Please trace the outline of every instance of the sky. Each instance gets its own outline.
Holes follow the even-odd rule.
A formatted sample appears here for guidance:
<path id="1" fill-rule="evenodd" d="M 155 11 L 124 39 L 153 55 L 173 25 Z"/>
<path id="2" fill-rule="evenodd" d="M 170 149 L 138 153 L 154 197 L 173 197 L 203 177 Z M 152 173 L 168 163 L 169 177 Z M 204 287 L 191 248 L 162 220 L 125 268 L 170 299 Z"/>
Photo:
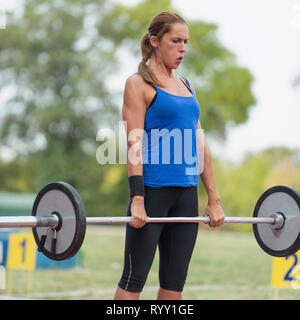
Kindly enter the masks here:
<path id="1" fill-rule="evenodd" d="M 229 128 L 227 132 L 227 139 L 225 143 L 208 140 L 213 155 L 234 162 L 240 162 L 246 153 L 250 152 L 254 153 L 272 146 L 286 146 L 292 148 L 300 148 L 300 84 L 296 87 L 292 85 L 296 75 L 300 74 L 300 0 L 208 0 L 173 0 L 171 4 L 187 19 L 195 19 L 215 23 L 219 26 L 218 33 L 218 39 L 224 46 L 236 54 L 238 65 L 249 68 L 255 79 L 252 89 L 257 101 L 256 105 L 250 111 L 248 121 L 241 125 Z M 123 53 L 124 66 L 120 73 L 115 75 L 110 82 L 112 86 L 122 90 L 126 78 L 137 69 L 137 61 Z M 125 4 L 133 5 L 139 2 L 138 0 L 118 0 Z M 19 0 L 13 0 L 5 5 L 9 8 L 17 6 Z M 3 0 L 0 0 L 0 8 L 3 4 Z M 205 129 L 205 123 L 201 123 L 203 128 Z"/>

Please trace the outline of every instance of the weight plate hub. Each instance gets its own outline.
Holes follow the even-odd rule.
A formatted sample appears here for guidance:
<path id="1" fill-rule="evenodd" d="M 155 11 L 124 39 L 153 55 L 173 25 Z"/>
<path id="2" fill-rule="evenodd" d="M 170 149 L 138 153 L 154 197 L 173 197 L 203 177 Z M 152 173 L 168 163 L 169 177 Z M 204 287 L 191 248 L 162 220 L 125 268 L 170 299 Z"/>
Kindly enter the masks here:
<path id="1" fill-rule="evenodd" d="M 54 260 L 65 260 L 70 258 L 76 254 L 82 245 L 85 236 L 86 226 L 86 214 L 84 205 L 78 192 L 70 185 L 64 182 L 54 182 L 48 184 L 41 189 L 36 198 L 33 206 L 32 213 L 33 216 L 49 216 L 52 214 L 56 214 L 59 218 L 59 224 L 55 230 L 49 227 L 39 227 L 33 228 L 33 234 L 39 250 L 47 257 Z"/>
<path id="2" fill-rule="evenodd" d="M 254 217 L 269 217 L 275 213 L 281 213 L 284 217 L 284 224 L 282 228 L 278 229 L 272 228 L 272 225 L 262 224 L 253 224 L 253 231 L 256 239 L 259 245 L 264 251 L 273 256 L 280 257 L 288 256 L 293 254 L 300 249 L 300 193 L 294 188 L 286 186 L 274 186 L 264 192 L 257 202 L 253 214 Z"/>

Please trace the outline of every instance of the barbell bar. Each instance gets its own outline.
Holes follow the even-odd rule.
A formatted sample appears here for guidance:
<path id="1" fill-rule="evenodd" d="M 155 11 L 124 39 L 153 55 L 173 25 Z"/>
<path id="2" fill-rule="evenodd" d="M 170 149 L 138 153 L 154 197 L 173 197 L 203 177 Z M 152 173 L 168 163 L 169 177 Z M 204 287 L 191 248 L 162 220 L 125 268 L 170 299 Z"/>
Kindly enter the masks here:
<path id="1" fill-rule="evenodd" d="M 32 228 L 37 227 L 48 227 L 54 229 L 59 225 L 59 219 L 57 215 L 52 214 L 48 217 L 20 216 L 0 216 L 0 228 L 23 228 L 28 227 Z M 269 224 L 273 225 L 278 229 L 283 226 L 284 220 L 282 215 L 278 213 L 274 213 L 273 215 L 268 218 L 235 217 L 225 217 L 224 223 L 236 223 L 259 224 Z M 146 223 L 209 223 L 211 218 L 203 216 L 198 217 L 191 217 L 149 218 L 149 216 Z M 126 224 L 131 222 L 131 217 L 86 217 L 86 224 L 94 225 L 111 224 Z"/>
<path id="2" fill-rule="evenodd" d="M 122 224 L 131 222 L 131 217 L 86 217 L 85 207 L 78 191 L 66 182 L 52 182 L 42 188 L 35 199 L 32 210 L 32 216 L 0 217 L 0 228 L 29 227 L 33 228 L 33 234 L 39 250 L 50 259 L 57 260 L 65 260 L 70 258 L 78 252 L 84 240 L 87 224 L 93 225 L 104 224 Z M 267 253 L 273 256 L 283 257 L 293 254 L 300 249 L 300 193 L 296 189 L 286 186 L 274 186 L 263 193 L 258 200 L 254 209 L 253 217 L 225 217 L 224 223 L 249 223 L 253 225 L 254 235 L 260 247 Z M 197 217 L 148 217 L 148 223 L 209 223 L 210 218 L 205 216 Z"/>
<path id="3" fill-rule="evenodd" d="M 59 222 L 59 220 L 58 216 L 54 215 L 50 215 L 49 217 L 45 217 L 23 216 L 1 216 L 0 219 L 0 228 L 23 228 L 30 227 L 28 228 L 41 227 L 49 227 L 55 229 Z"/>
<path id="4" fill-rule="evenodd" d="M 258 224 L 269 224 L 274 225 L 274 227 L 279 229 L 284 224 L 284 219 L 282 215 L 278 213 L 274 213 L 273 216 L 271 214 L 269 218 L 237 217 L 225 217 L 224 223 L 235 223 Z M 204 216 L 200 216 L 198 217 L 175 217 L 163 218 L 157 217 L 153 218 L 147 217 L 147 223 L 209 223 L 211 218 Z M 86 223 L 91 225 L 112 224 L 117 224 L 130 223 L 132 219 L 129 217 L 86 217 Z M 1 219 L 0 222 L 1 225 Z"/>

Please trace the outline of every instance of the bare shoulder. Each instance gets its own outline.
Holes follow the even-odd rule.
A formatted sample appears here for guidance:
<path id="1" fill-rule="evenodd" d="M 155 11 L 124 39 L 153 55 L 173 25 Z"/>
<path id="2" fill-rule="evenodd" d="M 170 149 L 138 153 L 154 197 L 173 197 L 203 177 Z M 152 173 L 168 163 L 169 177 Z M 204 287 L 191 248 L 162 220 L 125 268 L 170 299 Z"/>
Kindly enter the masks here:
<path id="1" fill-rule="evenodd" d="M 127 79 L 125 84 L 124 97 L 124 101 L 128 102 L 129 100 L 130 104 L 133 101 L 139 105 L 144 107 L 145 109 L 150 104 L 153 99 L 154 95 L 156 94 L 156 90 L 149 84 L 148 84 L 140 74 L 131 74 Z"/>
<path id="2" fill-rule="evenodd" d="M 146 108 L 145 98 L 146 86 L 145 82 L 141 75 L 137 74 L 132 74 L 126 79 L 123 100 L 124 104 L 123 105 L 123 109 L 128 110 L 132 110 L 145 112 Z"/>
<path id="3" fill-rule="evenodd" d="M 125 89 L 134 90 L 135 92 L 139 92 L 138 91 L 142 94 L 143 90 L 145 89 L 147 84 L 146 83 L 143 78 L 140 74 L 132 74 L 126 79 L 125 88 Z"/>

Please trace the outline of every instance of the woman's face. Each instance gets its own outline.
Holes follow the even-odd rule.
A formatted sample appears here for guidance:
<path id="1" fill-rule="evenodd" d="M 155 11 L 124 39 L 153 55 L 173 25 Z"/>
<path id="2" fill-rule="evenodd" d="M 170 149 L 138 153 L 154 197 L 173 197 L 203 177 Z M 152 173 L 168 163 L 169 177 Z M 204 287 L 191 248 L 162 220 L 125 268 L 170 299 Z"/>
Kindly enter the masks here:
<path id="1" fill-rule="evenodd" d="M 158 41 L 153 41 L 153 46 L 156 47 L 156 54 L 159 58 L 168 68 L 173 69 L 177 69 L 182 61 L 184 54 L 186 51 L 186 44 L 188 40 L 189 34 L 188 26 L 183 23 L 176 23 L 172 24 L 170 32 L 164 34 L 160 42 Z"/>

